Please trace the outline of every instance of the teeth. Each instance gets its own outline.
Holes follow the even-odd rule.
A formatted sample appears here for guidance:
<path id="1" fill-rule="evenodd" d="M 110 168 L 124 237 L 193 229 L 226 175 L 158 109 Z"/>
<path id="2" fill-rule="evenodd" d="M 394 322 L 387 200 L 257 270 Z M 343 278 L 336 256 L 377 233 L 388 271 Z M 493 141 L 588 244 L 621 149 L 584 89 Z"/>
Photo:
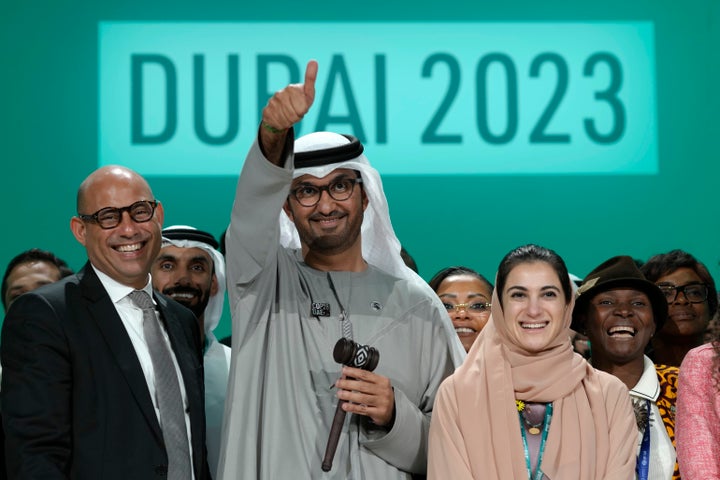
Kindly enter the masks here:
<path id="1" fill-rule="evenodd" d="M 137 244 L 127 245 L 120 245 L 114 248 L 118 251 L 123 252 L 131 252 L 139 250 L 142 246 L 142 244 L 138 243 Z"/>
<path id="2" fill-rule="evenodd" d="M 459 327 L 454 330 L 459 334 L 466 334 L 475 333 L 475 330 L 470 328 L 464 327 Z"/>
<path id="3" fill-rule="evenodd" d="M 538 329 L 543 328 L 547 325 L 546 321 L 541 323 L 521 323 L 521 327 L 525 329 Z"/>
<path id="4" fill-rule="evenodd" d="M 631 327 L 627 326 L 617 326 L 609 329 L 608 332 L 609 335 L 624 335 L 628 334 L 632 336 L 634 336 L 636 333 L 635 329 Z"/>
<path id="5" fill-rule="evenodd" d="M 194 295 L 190 293 L 175 293 L 171 296 L 174 298 L 179 298 L 190 299 L 194 297 Z"/>

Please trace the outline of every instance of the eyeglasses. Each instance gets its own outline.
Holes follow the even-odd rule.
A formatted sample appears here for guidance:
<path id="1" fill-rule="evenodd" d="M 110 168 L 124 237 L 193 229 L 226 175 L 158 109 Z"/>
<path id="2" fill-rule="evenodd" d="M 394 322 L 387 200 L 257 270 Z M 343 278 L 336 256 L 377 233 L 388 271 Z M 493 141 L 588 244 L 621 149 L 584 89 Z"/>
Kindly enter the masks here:
<path id="1" fill-rule="evenodd" d="M 708 288 L 706 284 L 698 283 L 694 283 L 692 284 L 687 284 L 682 286 L 664 285 L 657 285 L 663 293 L 668 303 L 672 303 L 675 302 L 680 292 L 682 292 L 689 303 L 702 303 L 708 298 Z"/>
<path id="2" fill-rule="evenodd" d="M 121 222 L 123 212 L 127 211 L 131 219 L 137 223 L 143 223 L 147 222 L 153 218 L 154 212 L 159 202 L 157 201 L 138 201 L 129 206 L 117 208 L 115 207 L 107 207 L 99 210 L 92 214 L 78 214 L 79 218 L 84 221 L 96 223 L 103 229 L 111 229 L 117 227 Z"/>
<path id="3" fill-rule="evenodd" d="M 315 206 L 320 200 L 323 191 L 327 191 L 330 197 L 337 201 L 343 201 L 348 199 L 352 195 L 355 184 L 362 184 L 362 178 L 341 178 L 336 180 L 325 186 L 318 186 L 310 184 L 302 184 L 290 192 L 302 206 L 309 207 Z"/>
<path id="4" fill-rule="evenodd" d="M 455 305 L 447 303 L 443 303 L 443 305 L 449 313 L 456 312 L 460 312 L 460 310 L 464 310 L 469 313 L 481 315 L 482 314 L 489 314 L 490 312 L 491 304 L 484 302 L 478 302 L 474 303 L 464 303 Z"/>

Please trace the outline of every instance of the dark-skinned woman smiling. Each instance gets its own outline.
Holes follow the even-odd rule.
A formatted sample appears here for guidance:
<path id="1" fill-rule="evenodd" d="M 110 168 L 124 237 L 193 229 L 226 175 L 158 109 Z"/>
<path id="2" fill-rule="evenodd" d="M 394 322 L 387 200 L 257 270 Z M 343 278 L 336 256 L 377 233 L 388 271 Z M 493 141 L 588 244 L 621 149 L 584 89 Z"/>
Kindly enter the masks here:
<path id="1" fill-rule="evenodd" d="M 654 334 L 662 329 L 667 317 L 668 307 L 665 296 L 659 287 L 645 278 L 632 258 L 628 256 L 616 256 L 604 262 L 587 275 L 579 289 L 573 313 L 572 329 L 587 334 L 592 346 L 591 364 L 597 369 L 613 374 L 627 386 L 634 407 L 638 429 L 638 453 L 636 471 L 638 480 L 680 478 L 676 458 L 674 431 L 674 415 L 677 386 L 678 368 L 655 364 L 644 353 Z"/>
<path id="2" fill-rule="evenodd" d="M 710 321 L 718 310 L 718 301 L 715 283 L 707 268 L 691 254 L 681 250 L 674 250 L 653 256 L 640 269 L 647 279 L 657 285 L 665 295 L 668 306 L 668 321 L 652 340 L 648 350 L 648 356 L 658 363 L 680 367 L 685 355 L 688 351 L 705 343 L 704 337 Z"/>

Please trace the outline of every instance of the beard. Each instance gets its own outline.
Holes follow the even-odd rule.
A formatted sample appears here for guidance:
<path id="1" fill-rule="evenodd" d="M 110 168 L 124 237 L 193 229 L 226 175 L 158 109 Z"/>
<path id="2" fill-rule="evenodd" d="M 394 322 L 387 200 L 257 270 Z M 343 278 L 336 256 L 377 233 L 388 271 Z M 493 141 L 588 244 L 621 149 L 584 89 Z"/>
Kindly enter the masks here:
<path id="1" fill-rule="evenodd" d="M 309 216 L 302 222 L 296 222 L 295 226 L 302 244 L 306 245 L 311 250 L 327 254 L 335 254 L 344 251 L 352 246 L 360 235 L 363 219 L 363 211 L 361 205 L 357 212 L 344 212 L 334 211 L 327 215 L 316 213 Z M 326 232 L 318 232 L 312 225 L 314 221 L 334 218 L 344 218 L 347 223 L 341 230 L 336 230 L 330 233 Z"/>
<path id="2" fill-rule="evenodd" d="M 210 294 L 210 290 L 204 291 L 195 288 L 183 286 L 165 288 L 162 293 L 172 298 L 179 303 L 192 311 L 198 319 L 203 318 L 204 312 L 209 302 Z M 174 297 L 177 294 L 184 294 L 182 293 L 193 295 L 193 298 Z M 194 299 L 197 299 L 197 303 L 193 304 Z"/>

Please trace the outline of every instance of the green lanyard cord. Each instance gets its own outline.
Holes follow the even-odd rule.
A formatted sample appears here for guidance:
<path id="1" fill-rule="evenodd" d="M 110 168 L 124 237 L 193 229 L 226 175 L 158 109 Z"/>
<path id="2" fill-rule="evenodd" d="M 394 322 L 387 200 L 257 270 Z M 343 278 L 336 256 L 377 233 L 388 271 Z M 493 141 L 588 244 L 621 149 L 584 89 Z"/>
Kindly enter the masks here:
<path id="1" fill-rule="evenodd" d="M 537 463 L 534 476 L 533 476 L 527 439 L 522 416 L 522 412 L 518 412 L 524 449 L 526 465 L 529 480 L 541 480 L 543 475 L 541 469 L 541 465 L 548 433 L 553 411 L 553 403 L 548 403 L 545 410 L 544 423 L 541 440 L 539 448 Z"/>

